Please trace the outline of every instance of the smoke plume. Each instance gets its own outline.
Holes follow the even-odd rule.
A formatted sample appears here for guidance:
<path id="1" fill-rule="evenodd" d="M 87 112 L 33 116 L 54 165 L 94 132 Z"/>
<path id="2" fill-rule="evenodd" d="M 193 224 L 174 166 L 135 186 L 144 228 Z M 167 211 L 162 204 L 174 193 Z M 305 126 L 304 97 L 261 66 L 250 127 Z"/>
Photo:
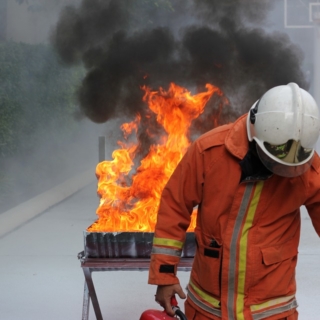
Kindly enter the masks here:
<path id="1" fill-rule="evenodd" d="M 64 64 L 71 65 L 82 63 L 87 71 L 78 93 L 78 99 L 82 114 L 97 123 L 104 123 L 111 119 L 144 112 L 145 107 L 142 101 L 143 93 L 140 88 L 143 84 L 157 90 L 159 86 L 167 88 L 171 81 L 196 92 L 203 89 L 207 82 L 219 87 L 230 101 L 230 105 L 221 110 L 221 101 L 217 98 L 211 100 L 204 114 L 193 126 L 201 132 L 213 128 L 212 115 L 220 114 L 220 123 L 227 122 L 248 111 L 252 104 L 267 90 L 275 86 L 295 82 L 301 87 L 307 89 L 308 85 L 301 67 L 303 56 L 302 50 L 291 42 L 285 33 L 277 32 L 269 33 L 261 28 L 274 1 L 224 0 L 175 0 L 170 6 L 168 1 L 157 1 L 163 6 L 157 9 L 151 1 L 111 0 L 107 1 L 91 0 L 83 0 L 79 7 L 65 7 L 52 34 L 51 41 Z"/>

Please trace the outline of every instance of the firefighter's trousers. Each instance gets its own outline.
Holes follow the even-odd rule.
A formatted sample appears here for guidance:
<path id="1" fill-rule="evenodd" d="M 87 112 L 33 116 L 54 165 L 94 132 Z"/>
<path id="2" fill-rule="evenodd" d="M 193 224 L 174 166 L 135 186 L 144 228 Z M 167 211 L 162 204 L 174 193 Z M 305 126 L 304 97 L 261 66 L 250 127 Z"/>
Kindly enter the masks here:
<path id="1" fill-rule="evenodd" d="M 211 319 L 196 310 L 190 304 L 188 301 L 185 301 L 185 314 L 188 320 L 209 320 Z M 271 319 L 284 320 L 298 320 L 298 313 L 296 310 L 295 313 L 287 317 L 283 318 L 273 318 Z"/>

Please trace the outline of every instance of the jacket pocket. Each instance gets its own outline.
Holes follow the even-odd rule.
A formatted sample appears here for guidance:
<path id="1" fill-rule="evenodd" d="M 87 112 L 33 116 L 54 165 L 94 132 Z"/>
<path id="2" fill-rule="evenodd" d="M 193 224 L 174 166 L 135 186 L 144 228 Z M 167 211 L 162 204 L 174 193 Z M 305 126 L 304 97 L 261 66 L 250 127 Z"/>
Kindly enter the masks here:
<path id="1" fill-rule="evenodd" d="M 283 244 L 265 248 L 261 248 L 261 251 L 263 259 L 263 263 L 268 266 L 273 264 L 280 263 L 285 260 L 290 259 L 298 255 L 297 247 L 292 244 L 289 242 L 284 244 Z"/>
<path id="2" fill-rule="evenodd" d="M 289 294 L 294 294 L 296 290 L 295 275 L 295 269 L 297 262 L 297 254 L 298 254 L 296 241 L 288 241 L 288 242 L 270 247 L 260 248 L 262 259 L 260 266 L 257 269 L 257 276 L 255 280 L 254 294 L 257 300 L 264 300 L 280 296 L 285 296 Z"/>
<path id="3" fill-rule="evenodd" d="M 202 289 L 216 297 L 220 297 L 221 277 L 221 271 L 222 251 L 222 246 L 218 245 L 217 242 L 213 241 L 214 245 L 206 246 L 199 244 L 198 245 L 195 257 L 194 258 L 193 266 L 191 274 L 191 278 L 199 284 Z"/>

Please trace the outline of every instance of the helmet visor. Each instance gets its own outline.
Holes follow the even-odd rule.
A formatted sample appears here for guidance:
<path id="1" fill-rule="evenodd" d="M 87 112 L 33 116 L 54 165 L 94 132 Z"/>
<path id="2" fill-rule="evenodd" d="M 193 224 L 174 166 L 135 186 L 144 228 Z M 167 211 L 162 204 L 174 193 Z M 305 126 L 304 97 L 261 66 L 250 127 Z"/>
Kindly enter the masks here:
<path id="1" fill-rule="evenodd" d="M 313 150 L 314 149 L 307 148 L 303 148 L 301 145 L 300 141 L 289 140 L 285 143 L 280 145 L 273 145 L 267 142 L 264 142 L 264 145 L 267 151 L 272 155 L 276 157 L 282 161 L 289 163 L 298 163 L 302 162 L 308 158 L 311 154 Z"/>
<path id="2" fill-rule="evenodd" d="M 292 165 L 286 165 L 278 162 L 274 160 L 270 157 L 260 148 L 258 144 L 257 145 L 257 152 L 261 161 L 267 168 L 268 169 L 275 174 L 284 177 L 296 177 L 303 174 L 304 173 L 309 169 L 311 165 L 313 160 L 313 156 L 306 162 L 302 164 Z M 309 157 L 312 151 L 308 154 Z"/>

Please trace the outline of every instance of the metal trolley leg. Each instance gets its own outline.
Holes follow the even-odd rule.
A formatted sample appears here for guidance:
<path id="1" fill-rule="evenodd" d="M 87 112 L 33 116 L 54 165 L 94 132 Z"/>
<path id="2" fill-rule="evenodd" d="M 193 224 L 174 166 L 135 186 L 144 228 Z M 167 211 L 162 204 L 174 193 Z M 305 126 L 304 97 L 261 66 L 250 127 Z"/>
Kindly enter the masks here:
<path id="1" fill-rule="evenodd" d="M 85 280 L 84 285 L 83 303 L 82 314 L 82 320 L 88 320 L 89 318 L 89 313 L 90 297 L 87 284 Z"/>
<path id="2" fill-rule="evenodd" d="M 89 306 L 89 298 L 92 298 L 91 299 L 93 307 L 96 317 L 97 320 L 103 320 L 102 314 L 100 308 L 96 293 L 93 282 L 90 268 L 83 267 L 83 270 L 85 278 L 86 284 L 88 291 L 89 297 L 87 300 L 88 300 L 88 304 L 87 309 Z M 82 318 L 86 320 L 89 318 Z M 83 305 L 83 311 L 85 307 Z M 88 311 L 87 314 L 89 313 Z"/>

